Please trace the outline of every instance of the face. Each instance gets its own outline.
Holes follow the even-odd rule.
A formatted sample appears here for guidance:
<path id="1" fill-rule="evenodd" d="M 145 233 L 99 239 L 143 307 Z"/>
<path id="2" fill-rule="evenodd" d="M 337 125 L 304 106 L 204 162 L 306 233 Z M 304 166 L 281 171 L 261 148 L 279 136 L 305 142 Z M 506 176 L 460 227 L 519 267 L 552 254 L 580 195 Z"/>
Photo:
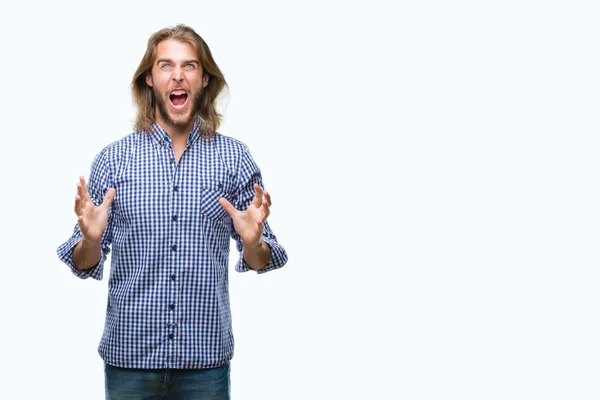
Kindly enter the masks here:
<path id="1" fill-rule="evenodd" d="M 173 40 L 166 40 L 159 43 L 156 50 L 156 57 L 150 74 L 146 76 L 146 82 L 153 90 L 156 101 L 156 121 L 164 127 L 172 127 L 178 129 L 191 129 L 200 106 L 202 90 L 208 85 L 208 75 L 204 74 L 196 53 L 190 44 Z"/>

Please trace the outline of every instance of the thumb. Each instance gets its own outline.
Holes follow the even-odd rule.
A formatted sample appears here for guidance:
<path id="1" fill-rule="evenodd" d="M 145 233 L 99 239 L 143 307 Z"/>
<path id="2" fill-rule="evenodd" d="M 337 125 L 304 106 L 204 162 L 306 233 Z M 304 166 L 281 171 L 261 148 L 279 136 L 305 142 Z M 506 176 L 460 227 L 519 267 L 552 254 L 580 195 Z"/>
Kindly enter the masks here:
<path id="1" fill-rule="evenodd" d="M 225 210 L 229 215 L 229 216 L 233 218 L 235 213 L 239 210 L 234 209 L 236 208 L 225 198 L 222 197 L 218 199 L 219 203 Z"/>
<path id="2" fill-rule="evenodd" d="M 104 198 L 103 202 L 101 206 L 107 209 L 109 209 L 113 201 L 116 194 L 116 190 L 114 188 L 110 188 L 105 195 Z"/>

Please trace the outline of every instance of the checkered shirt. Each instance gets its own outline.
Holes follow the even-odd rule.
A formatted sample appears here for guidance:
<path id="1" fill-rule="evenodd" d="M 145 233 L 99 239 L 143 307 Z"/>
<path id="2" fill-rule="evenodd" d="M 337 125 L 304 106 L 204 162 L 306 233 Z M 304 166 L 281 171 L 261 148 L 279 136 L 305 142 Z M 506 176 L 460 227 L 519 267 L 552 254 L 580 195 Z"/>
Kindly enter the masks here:
<path id="1" fill-rule="evenodd" d="M 198 122 L 189 134 L 186 147 L 179 161 L 175 160 L 169 136 L 157 123 L 153 132 L 135 132 L 107 146 L 94 158 L 88 183 L 88 189 L 93 202 L 99 206 L 108 188 L 116 188 L 116 195 L 109 211 L 108 225 L 102 238 L 102 256 L 98 264 L 90 270 L 77 270 L 72 259 L 72 250 L 83 235 L 76 224 L 72 236 L 57 249 L 58 257 L 68 265 L 77 277 L 102 279 L 104 262 L 112 249 L 105 327 L 98 350 L 104 361 L 112 366 L 131 368 L 207 368 L 223 365 L 232 358 L 234 347 L 228 289 L 228 264 L 230 237 L 236 241 L 240 257 L 234 269 L 242 273 L 250 269 L 241 256 L 242 240 L 234 230 L 232 220 L 218 202 L 219 197 L 225 197 L 239 210 L 246 210 L 254 194 L 253 183 L 263 186 L 260 171 L 244 143 L 218 133 L 212 138 L 201 137 Z M 266 221 L 262 239 L 272 248 L 268 265 L 257 273 L 263 273 L 282 267 L 287 261 L 287 255 Z"/>

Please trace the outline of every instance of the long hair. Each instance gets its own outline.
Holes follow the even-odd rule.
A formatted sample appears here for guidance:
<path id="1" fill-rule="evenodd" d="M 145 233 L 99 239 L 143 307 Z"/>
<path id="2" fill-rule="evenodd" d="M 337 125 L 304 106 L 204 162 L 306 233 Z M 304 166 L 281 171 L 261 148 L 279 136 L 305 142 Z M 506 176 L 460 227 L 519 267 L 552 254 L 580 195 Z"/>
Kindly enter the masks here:
<path id="1" fill-rule="evenodd" d="M 173 27 L 165 28 L 156 32 L 149 38 L 146 51 L 140 64 L 133 77 L 132 84 L 132 95 L 137 108 L 137 114 L 134 128 L 137 132 L 142 130 L 150 132 L 156 119 L 155 113 L 156 103 L 153 91 L 146 83 L 146 76 L 151 73 L 152 67 L 155 60 L 157 47 L 160 42 L 170 39 L 190 44 L 196 52 L 204 73 L 209 75 L 208 85 L 203 90 L 201 96 L 201 104 L 198 114 L 202 122 L 200 129 L 201 134 L 206 137 L 212 137 L 220 125 L 222 116 L 216 110 L 216 99 L 220 92 L 227 84 L 222 73 L 213 58 L 209 47 L 199 35 L 191 28 L 182 24 Z"/>

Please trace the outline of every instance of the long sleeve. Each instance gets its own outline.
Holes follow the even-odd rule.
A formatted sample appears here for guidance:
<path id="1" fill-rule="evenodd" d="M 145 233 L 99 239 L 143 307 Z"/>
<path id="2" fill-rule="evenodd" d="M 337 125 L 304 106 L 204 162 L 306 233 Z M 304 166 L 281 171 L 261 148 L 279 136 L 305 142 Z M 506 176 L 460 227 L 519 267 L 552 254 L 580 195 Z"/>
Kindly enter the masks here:
<path id="1" fill-rule="evenodd" d="M 253 184 L 257 183 L 260 187 L 264 189 L 260 170 L 254 161 L 247 148 L 243 153 L 242 157 L 240 161 L 238 180 L 238 195 L 234 205 L 237 210 L 246 210 L 251 203 L 254 193 Z M 270 246 L 271 250 L 270 260 L 265 267 L 256 272 L 263 273 L 283 267 L 286 263 L 288 259 L 286 251 L 278 242 L 276 237 L 270 227 L 268 221 L 265 221 L 262 240 Z M 240 253 L 239 259 L 235 267 L 236 271 L 241 272 L 245 272 L 251 270 L 243 258 L 242 254 L 243 248 L 243 244 L 240 236 L 233 230 L 232 237 L 236 242 L 237 249 Z"/>
<path id="2" fill-rule="evenodd" d="M 73 261 L 73 249 L 82 238 L 82 234 L 78 224 L 75 224 L 71 237 L 65 242 L 58 247 L 57 252 L 59 259 L 69 266 L 72 272 L 79 278 L 84 279 L 91 277 L 97 280 L 101 280 L 103 275 L 103 267 L 110 250 L 110 245 L 112 241 L 112 212 L 109 212 L 108 224 L 101 240 L 101 248 L 102 252 L 100 262 L 90 270 L 78 270 Z M 92 164 L 90 176 L 87 185 L 89 193 L 93 203 L 98 206 L 102 203 L 104 196 L 110 186 L 110 176 L 106 158 L 106 152 L 103 151 L 96 156 Z"/>

